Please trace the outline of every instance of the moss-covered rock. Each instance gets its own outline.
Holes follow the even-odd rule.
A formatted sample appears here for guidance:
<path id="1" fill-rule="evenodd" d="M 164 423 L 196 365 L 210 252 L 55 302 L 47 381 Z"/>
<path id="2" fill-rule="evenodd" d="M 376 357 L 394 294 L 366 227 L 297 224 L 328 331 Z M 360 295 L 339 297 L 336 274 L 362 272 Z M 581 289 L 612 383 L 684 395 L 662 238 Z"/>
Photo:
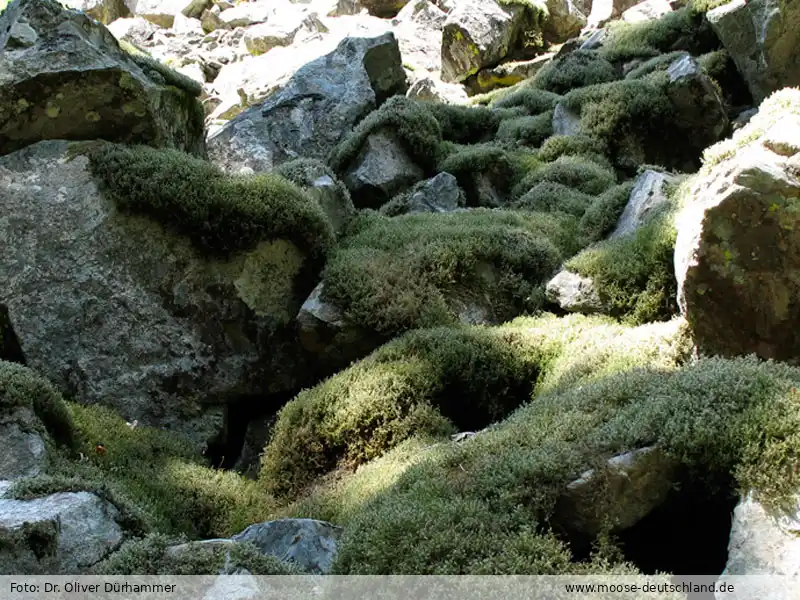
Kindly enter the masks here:
<path id="1" fill-rule="evenodd" d="M 576 50 L 552 61 L 538 72 L 533 79 L 533 85 L 537 88 L 561 95 L 565 94 L 575 89 L 591 85 L 609 82 L 620 78 L 621 74 L 617 68 L 596 51 L 592 50 Z"/>
<path id="2" fill-rule="evenodd" d="M 600 194 L 616 183 L 616 177 L 614 172 L 592 161 L 579 156 L 563 155 L 552 162 L 544 164 L 532 171 L 513 187 L 512 197 L 520 198 L 533 187 L 541 182 L 558 183 L 577 190 L 584 193 L 593 195 Z"/>

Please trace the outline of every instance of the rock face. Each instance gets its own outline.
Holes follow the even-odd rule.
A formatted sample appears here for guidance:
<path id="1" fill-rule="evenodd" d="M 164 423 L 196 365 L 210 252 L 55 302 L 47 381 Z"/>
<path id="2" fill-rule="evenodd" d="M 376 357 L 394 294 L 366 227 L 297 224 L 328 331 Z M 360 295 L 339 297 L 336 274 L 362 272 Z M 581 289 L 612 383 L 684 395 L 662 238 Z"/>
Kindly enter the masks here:
<path id="1" fill-rule="evenodd" d="M 200 155 L 205 153 L 202 108 L 195 97 L 201 92 L 179 87 L 121 50 L 115 39 L 104 26 L 81 13 L 66 9 L 54 0 L 17 0 L 0 15 L 0 156 L 44 139 L 96 139 L 172 147 Z"/>
<path id="2" fill-rule="evenodd" d="M 778 575 L 795 585 L 800 584 L 800 539 L 797 534 L 800 529 L 800 504 L 796 505 L 792 514 L 773 514 L 752 497 L 752 493 L 742 497 L 734 512 L 728 547 L 728 561 L 719 582 L 723 582 L 730 576 L 757 575 Z M 716 592 L 715 600 L 734 600 L 745 597 L 768 597 L 763 590 L 748 588 L 759 584 L 758 578 L 749 579 L 736 578 L 735 592 Z M 793 596 L 787 595 L 778 597 L 788 599 Z"/>
<path id="3" fill-rule="evenodd" d="M 707 13 L 707 19 L 729 53 L 747 84 L 755 102 L 759 103 L 771 93 L 785 87 L 800 85 L 800 59 L 796 50 L 800 45 L 800 6 L 797 2 L 777 0 L 734 0 Z"/>
<path id="4" fill-rule="evenodd" d="M 389 33 L 375 38 L 348 38 L 342 41 L 335 51 L 304 66 L 289 81 L 284 88 L 268 97 L 263 103 L 238 115 L 209 140 L 209 153 L 218 164 L 235 172 L 246 166 L 256 171 L 266 171 L 287 160 L 299 157 L 326 159 L 328 154 L 359 120 L 390 96 L 406 92 L 406 80 L 396 39 Z"/>
<path id="5" fill-rule="evenodd" d="M 800 352 L 800 336 L 794 324 L 800 317 L 800 306 L 795 300 L 800 292 L 800 283 L 796 274 L 800 268 L 800 239 L 797 234 L 800 222 L 800 92 L 785 89 L 766 101 L 758 115 L 736 135 L 742 147 L 695 180 L 687 195 L 690 201 L 679 217 L 675 256 L 675 270 L 678 281 L 680 307 L 691 326 L 699 349 L 727 356 L 755 353 L 761 357 L 783 360 L 795 359 Z M 794 104 L 793 112 L 784 112 L 782 104 Z"/>
<path id="6" fill-rule="evenodd" d="M 330 572 L 336 554 L 338 541 L 344 530 L 326 522 L 309 519 L 281 519 L 252 525 L 239 534 L 232 536 L 231 540 L 252 543 L 264 554 L 273 555 L 281 559 L 295 564 L 304 571 L 316 574 L 325 574 Z"/>
<path id="7" fill-rule="evenodd" d="M 570 483 L 556 510 L 560 514 L 559 521 L 571 529 L 593 535 L 599 532 L 603 524 L 601 518 L 609 521 L 615 531 L 629 529 L 663 502 L 672 488 L 675 466 L 657 447 L 646 447 L 608 459 L 606 470 L 601 478 L 593 469 L 584 473 L 581 477 Z"/>
<path id="8" fill-rule="evenodd" d="M 670 203 L 666 188 L 668 184 L 675 181 L 675 176 L 665 173 L 655 171 L 648 169 L 639 175 L 636 179 L 627 204 L 617 224 L 616 228 L 609 237 L 613 238 L 623 236 L 634 232 L 646 222 L 663 207 Z"/>
<path id="9" fill-rule="evenodd" d="M 4 450 L 0 455 L 0 480 L 9 480 L 22 477 L 30 477 L 35 476 L 42 472 L 47 460 L 47 448 L 41 432 L 43 428 L 38 419 L 30 409 L 25 407 L 18 407 L 9 414 L 0 414 L 0 442 Z"/>
<path id="10" fill-rule="evenodd" d="M 545 36 L 550 43 L 562 43 L 579 34 L 582 28 L 587 25 L 589 9 L 593 4 L 584 0 L 547 0 L 548 16 L 544 31 Z"/>
<path id="11" fill-rule="evenodd" d="M 558 304 L 565 311 L 589 314 L 603 311 L 603 303 L 599 297 L 592 279 L 584 277 L 570 271 L 562 270 L 546 284 L 546 294 L 548 301 Z"/>
<path id="12" fill-rule="evenodd" d="M 432 178 L 418 183 L 406 194 L 401 197 L 399 202 L 392 202 L 391 206 L 387 205 L 383 213 L 389 216 L 396 216 L 402 214 L 426 212 L 435 213 L 452 212 L 466 205 L 466 196 L 459 186 L 456 177 L 443 171 Z"/>
<path id="13" fill-rule="evenodd" d="M 8 307 L 13 328 L 25 352 L 28 363 L 68 395 L 81 402 L 111 405 L 124 417 L 144 424 L 182 430 L 202 444 L 221 430 L 221 405 L 237 395 L 268 393 L 273 369 L 262 358 L 276 353 L 274 332 L 292 321 L 308 289 L 294 290 L 305 258 L 292 243 L 282 240 L 262 243 L 252 251 L 240 253 L 225 261 L 202 257 L 187 239 L 177 237 L 155 221 L 122 213 L 100 193 L 86 167 L 88 160 L 81 155 L 69 161 L 64 158 L 69 144 L 49 140 L 0 159 L 0 241 L 15 252 L 0 259 L 0 302 Z"/>
<path id="14" fill-rule="evenodd" d="M 172 27 L 175 19 L 175 16 L 179 14 L 191 4 L 191 0 L 124 0 L 131 13 L 146 19 L 156 25 L 166 28 Z"/>
<path id="15" fill-rule="evenodd" d="M 0 561 L 0 574 L 78 574 L 100 561 L 119 547 L 124 537 L 124 532 L 117 521 L 118 509 L 90 492 L 64 492 L 30 500 L 3 499 L 2 495 L 7 486 L 0 482 Z"/>
<path id="16" fill-rule="evenodd" d="M 378 208 L 393 196 L 407 189 L 424 177 L 424 171 L 410 159 L 400 142 L 390 131 L 378 131 L 368 136 L 360 151 L 345 174 L 343 179 L 352 195 L 354 205 L 358 208 Z"/>
<path id="17" fill-rule="evenodd" d="M 131 12 L 125 0 L 62 0 L 61 3 L 69 8 L 71 8 L 85 12 L 89 16 L 105 24 L 108 24 L 119 18 L 126 18 L 131 17 Z"/>

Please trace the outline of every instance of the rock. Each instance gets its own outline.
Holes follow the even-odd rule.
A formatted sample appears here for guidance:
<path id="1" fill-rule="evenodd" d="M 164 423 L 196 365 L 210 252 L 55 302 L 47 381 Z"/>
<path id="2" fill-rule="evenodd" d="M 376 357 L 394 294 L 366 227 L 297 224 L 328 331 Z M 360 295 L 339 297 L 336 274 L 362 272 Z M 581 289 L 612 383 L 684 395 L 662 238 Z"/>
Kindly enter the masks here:
<path id="1" fill-rule="evenodd" d="M 667 185 L 675 181 L 676 177 L 669 174 L 648 169 L 637 176 L 627 204 L 617 224 L 616 228 L 609 237 L 613 238 L 631 234 L 644 224 L 670 202 L 667 192 Z"/>
<path id="2" fill-rule="evenodd" d="M 739 113 L 733 121 L 732 120 L 731 126 L 733 131 L 736 131 L 746 126 L 750 121 L 758 112 L 758 108 L 750 108 Z"/>
<path id="3" fill-rule="evenodd" d="M 408 4 L 409 0 L 338 0 L 336 8 L 336 15 L 356 15 L 363 11 L 367 11 L 371 15 L 381 18 L 391 18 L 396 16 L 404 6 Z"/>
<path id="4" fill-rule="evenodd" d="M 325 160 L 329 153 L 362 118 L 390 96 L 407 91 L 397 40 L 389 33 L 374 38 L 346 38 L 333 52 L 302 67 L 281 90 L 271 95 L 260 105 L 244 111 L 209 139 L 209 153 L 217 163 L 227 169 L 236 171 L 249 165 L 255 170 L 267 170 L 292 158 L 303 157 Z"/>
<path id="5" fill-rule="evenodd" d="M 431 76 L 438 80 L 441 69 L 442 30 L 448 15 L 433 3 L 426 0 L 415 0 L 405 5 L 392 22 L 394 34 L 397 38 L 404 64 L 409 66 L 414 70 L 409 70 L 409 77 L 415 80 Z"/>
<path id="6" fill-rule="evenodd" d="M 227 260 L 210 260 L 190 243 L 151 219 L 121 213 L 113 202 L 102 195 L 87 170 L 88 160 L 81 155 L 67 161 L 68 143 L 49 140 L 0 159 L 0 241 L 15 252 L 0 258 L 0 303 L 6 305 L 29 364 L 75 401 L 108 405 L 129 421 L 183 431 L 201 446 L 218 434 L 222 425 L 222 403 L 232 396 L 283 391 L 285 383 L 277 381 L 274 366 L 264 365 L 265 357 L 284 355 L 277 351 L 275 332 L 293 321 L 308 287 L 300 282 L 305 256 L 291 243 L 281 239 L 262 243 L 252 250 L 235 254 Z"/>
<path id="7" fill-rule="evenodd" d="M 639 0 L 592 0 L 590 4 L 591 9 L 587 21 L 586 29 L 596 29 L 603 26 L 607 22 L 620 16 L 626 10 L 636 5 Z"/>
<path id="8" fill-rule="evenodd" d="M 283 519 L 251 525 L 241 533 L 232 536 L 232 540 L 254 544 L 263 554 L 275 556 L 285 561 L 296 564 L 303 571 L 315 574 L 326 574 L 330 572 L 337 550 L 337 543 L 344 530 L 327 522 L 308 519 Z"/>
<path id="9" fill-rule="evenodd" d="M 615 456 L 607 461 L 604 472 L 599 476 L 595 470 L 589 470 L 568 485 L 556 508 L 557 518 L 561 524 L 571 530 L 596 536 L 605 523 L 611 523 L 613 531 L 622 531 L 631 527 L 664 502 L 673 487 L 676 465 L 657 446 L 643 448 Z"/>
<path id="10" fill-rule="evenodd" d="M 589 278 L 582 277 L 570 271 L 562 270 L 546 284 L 546 294 L 548 301 L 559 305 L 564 311 L 588 314 L 600 312 L 605 308 L 598 295 L 593 281 Z"/>
<path id="11" fill-rule="evenodd" d="M 658 19 L 674 10 L 668 0 L 645 0 L 622 12 L 622 20 L 631 23 L 636 23 Z"/>
<path id="12" fill-rule="evenodd" d="M 566 136 L 576 135 L 580 132 L 581 124 L 581 116 L 567 108 L 563 102 L 559 102 L 554 109 L 552 123 L 553 135 L 568 135 Z"/>
<path id="13" fill-rule="evenodd" d="M 159 28 L 149 21 L 140 17 L 128 18 L 118 19 L 108 25 L 108 30 L 114 35 L 117 40 L 128 42 L 140 47 L 146 46 L 148 41 L 152 39 Z"/>
<path id="14" fill-rule="evenodd" d="M 706 17 L 745 80 L 755 103 L 759 103 L 771 93 L 785 87 L 800 86 L 800 62 L 797 58 L 797 49 L 800 45 L 800 7 L 799 3 L 774 0 L 735 0 L 706 13 Z"/>
<path id="15" fill-rule="evenodd" d="M 478 72 L 481 68 L 493 66 L 512 53 L 524 30 L 528 27 L 526 12 L 521 7 L 505 9 L 492 0 L 463 0 L 449 13 L 444 25 L 441 51 L 442 71 L 442 80 L 446 82 L 459 82 Z"/>
<path id="16" fill-rule="evenodd" d="M 338 307 L 323 299 L 324 284 L 320 283 L 314 289 L 302 305 L 297 317 L 300 328 L 301 339 L 308 350 L 316 353 L 324 344 L 319 343 L 321 338 L 320 333 L 320 325 L 334 334 L 345 326 L 344 318 Z"/>
<path id="17" fill-rule="evenodd" d="M 287 11 L 287 13 L 281 13 L 280 19 L 272 19 L 268 22 L 255 25 L 247 28 L 244 37 L 245 44 L 249 52 L 255 56 L 261 55 L 278 46 L 288 46 L 295 42 L 315 33 L 324 33 L 328 31 L 327 27 L 320 21 L 315 13 L 307 14 L 301 11 Z"/>
<path id="18" fill-rule="evenodd" d="M 61 0 L 61 3 L 66 7 L 82 11 L 90 17 L 99 21 L 104 24 L 108 24 L 118 19 L 131 17 L 132 13 L 124 0 Z"/>
<path id="19" fill-rule="evenodd" d="M 427 180 L 417 183 L 409 193 L 401 195 L 400 202 L 393 201 L 383 207 L 382 212 L 391 216 L 413 213 L 435 213 L 452 212 L 466 204 L 466 198 L 464 193 L 458 185 L 457 179 L 449 173 L 443 172 Z"/>
<path id="20" fill-rule="evenodd" d="M 9 414 L 0 414 L 0 443 L 4 449 L 0 456 L 0 479 L 7 480 L 23 477 L 32 477 L 41 474 L 47 461 L 47 448 L 43 435 L 44 427 L 39 420 L 29 408 L 23 407 L 18 407 Z"/>
<path id="21" fill-rule="evenodd" d="M 494 67 L 482 69 L 475 75 L 467 79 L 465 83 L 472 94 L 484 93 L 500 87 L 508 87 L 534 76 L 541 68 L 552 60 L 554 53 L 545 53 L 533 59 L 522 61 L 511 61 L 503 63 Z"/>
<path id="22" fill-rule="evenodd" d="M 410 86 L 406 95 L 410 98 L 438 102 L 448 104 L 466 104 L 469 98 L 463 86 L 456 84 L 450 84 L 442 82 L 435 78 L 431 77 L 424 77 L 419 79 Z"/>
<path id="23" fill-rule="evenodd" d="M 132 14 L 145 19 L 160 27 L 169 28 L 173 26 L 174 20 L 176 15 L 180 14 L 191 5 L 191 0 L 124 0 Z"/>
<path id="24" fill-rule="evenodd" d="M 800 342 L 795 324 L 800 317 L 800 308 L 794 300 L 800 292 L 800 283 L 796 276 L 800 263 L 800 239 L 796 233 L 800 228 L 797 209 L 800 193 L 800 92 L 788 88 L 764 102 L 758 115 L 733 137 L 738 147 L 729 157 L 694 179 L 686 195 L 689 201 L 677 220 L 678 233 L 675 252 L 675 271 L 678 282 L 680 308 L 691 326 L 699 350 L 726 356 L 756 354 L 764 359 L 793 360 L 800 354 Z M 795 105 L 790 111 L 784 109 L 784 105 Z"/>
<path id="25" fill-rule="evenodd" d="M 715 600 L 737 600 L 741 598 L 777 597 L 771 594 L 753 593 L 761 590 L 750 590 L 749 586 L 761 583 L 757 577 L 748 578 L 740 577 L 758 575 L 782 576 L 785 583 L 795 585 L 800 584 L 800 539 L 797 533 L 800 529 L 800 503 L 795 504 L 794 510 L 786 514 L 770 511 L 754 498 L 752 492 L 742 497 L 734 510 L 731 530 L 728 547 L 728 560 L 719 581 L 734 583 L 735 592 L 716 592 Z M 779 598 L 788 600 L 792 596 L 786 595 Z"/>
<path id="26" fill-rule="evenodd" d="M 582 0 L 547 0 L 548 17 L 543 31 L 545 38 L 548 42 L 556 44 L 564 42 L 579 34 L 587 24 L 589 9 L 593 3 Z"/>
<path id="27" fill-rule="evenodd" d="M 103 25 L 81 13 L 66 9 L 54 0 L 19 0 L 0 15 L 0 32 L 24 21 L 38 36 L 32 46 L 20 51 L 11 44 L 13 38 L 0 39 L 0 156 L 44 139 L 97 139 L 173 147 L 200 155 L 205 154 L 202 105 L 193 97 L 200 93 L 197 89 L 166 84 L 161 74 L 122 51 L 113 36 Z"/>
<path id="28" fill-rule="evenodd" d="M 424 170 L 410 159 L 402 145 L 391 131 L 382 130 L 369 134 L 358 154 L 346 170 L 343 180 L 351 193 L 356 208 L 378 208 L 398 193 L 406 190 L 425 176 Z"/>
<path id="29" fill-rule="evenodd" d="M 253 2 L 243 2 L 236 5 L 233 8 L 222 11 L 219 16 L 222 22 L 229 28 L 243 27 L 247 27 L 255 24 L 267 22 L 270 18 L 276 14 L 276 8 L 273 2 L 266 0 L 258 0 Z"/>
<path id="30" fill-rule="evenodd" d="M 118 548 L 123 541 L 124 532 L 118 521 L 119 511 L 110 503 L 89 492 L 64 492 L 30 500 L 19 500 L 0 498 L 0 574 L 80 574 Z"/>

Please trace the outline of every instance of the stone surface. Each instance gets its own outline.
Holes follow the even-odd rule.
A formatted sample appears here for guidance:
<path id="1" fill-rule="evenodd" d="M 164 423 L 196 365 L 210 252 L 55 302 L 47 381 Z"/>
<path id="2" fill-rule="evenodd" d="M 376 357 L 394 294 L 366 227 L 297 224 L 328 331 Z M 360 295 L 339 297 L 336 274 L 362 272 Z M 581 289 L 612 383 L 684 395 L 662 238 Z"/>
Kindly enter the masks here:
<path id="1" fill-rule="evenodd" d="M 45 573 L 50 574 L 78 574 L 103 559 L 120 546 L 124 537 L 124 531 L 117 522 L 118 510 L 113 505 L 88 492 L 64 492 L 30 500 L 19 500 L 0 498 L 0 554 L 0 575 Z"/>
<path id="2" fill-rule="evenodd" d="M 143 67 L 121 50 L 111 33 L 101 24 L 82 13 L 66 9 L 54 0 L 18 0 L 0 15 L 0 32 L 8 31 L 14 24 L 24 23 L 36 32 L 35 42 L 29 47 L 19 48 L 14 38 L 0 33 L 0 156 L 43 139 L 100 139 L 174 147 L 201 155 L 205 153 L 202 108 L 194 97 L 198 92 L 165 84 L 161 75 Z"/>
<path id="3" fill-rule="evenodd" d="M 456 84 L 450 84 L 442 82 L 436 78 L 432 77 L 424 77 L 415 81 L 409 88 L 407 95 L 410 98 L 438 102 L 448 104 L 466 104 L 468 100 L 468 96 L 463 86 Z"/>
<path id="4" fill-rule="evenodd" d="M 563 310 L 588 314 L 602 311 L 603 305 L 598 295 L 593 281 L 570 271 L 562 270 L 546 284 L 546 294 L 548 301 L 558 304 Z"/>
<path id="5" fill-rule="evenodd" d="M 273 166 L 297 157 L 326 159 L 328 154 L 363 117 L 392 95 L 406 92 L 406 80 L 396 39 L 389 33 L 375 38 L 347 38 L 331 53 L 307 64 L 295 73 L 285 86 L 262 103 L 240 114 L 209 139 L 209 153 L 214 161 L 228 170 L 237 171 L 244 167 L 259 171 L 270 170 Z"/>
<path id="6" fill-rule="evenodd" d="M 664 206 L 668 205 L 669 201 L 667 194 L 667 185 L 675 181 L 676 177 L 669 174 L 648 169 L 637 176 L 627 204 L 619 220 L 615 229 L 609 237 L 613 238 L 628 235 L 634 232 L 645 223 Z"/>
<path id="7" fill-rule="evenodd" d="M 391 131 L 380 130 L 369 135 L 358 154 L 344 173 L 343 180 L 349 189 L 356 208 L 378 208 L 395 195 L 406 190 L 425 177 L 424 170 L 411 160 L 402 145 Z"/>
<path id="8" fill-rule="evenodd" d="M 266 53 L 273 48 L 280 46 L 288 46 L 296 42 L 302 42 L 304 38 L 308 37 L 316 33 L 324 33 L 329 31 L 316 14 L 303 11 L 295 10 L 280 14 L 280 17 L 247 28 L 244 37 L 244 42 L 250 54 L 257 56 Z"/>
<path id="9" fill-rule="evenodd" d="M 747 126 L 736 134 L 740 147 L 726 159 L 694 179 L 687 194 L 688 201 L 677 220 L 678 235 L 675 253 L 675 270 L 678 283 L 680 307 L 692 328 L 698 348 L 709 352 L 729 356 L 754 353 L 763 358 L 794 361 L 800 353 L 800 336 L 794 324 L 800 319 L 800 307 L 795 299 L 800 293 L 800 238 L 797 234 L 800 225 L 800 91 L 786 90 L 778 94 L 769 108 L 765 108 L 771 97 Z M 783 105 L 794 103 L 794 112 L 784 111 Z"/>
<path id="10" fill-rule="evenodd" d="M 0 445 L 4 449 L 0 454 L 0 479 L 7 480 L 23 477 L 32 477 L 41 473 L 46 465 L 47 459 L 47 450 L 43 436 L 43 426 L 29 408 L 18 408 L 9 414 L 0 414 Z"/>
<path id="11" fill-rule="evenodd" d="M 592 3 L 584 0 L 547 0 L 548 17 L 543 32 L 547 41 L 557 44 L 565 42 L 580 33 L 587 24 L 589 11 Z"/>
<path id="12" fill-rule="evenodd" d="M 576 135 L 580 132 L 581 124 L 581 116 L 570 110 L 560 101 L 556 106 L 553 115 L 552 123 L 553 135 Z"/>
<path id="13" fill-rule="evenodd" d="M 172 27 L 174 22 L 175 16 L 180 13 L 190 5 L 190 0 L 124 0 L 132 14 L 143 18 L 161 27 L 168 28 Z"/>
<path id="14" fill-rule="evenodd" d="M 541 68 L 552 60 L 554 53 L 545 53 L 530 60 L 505 62 L 493 67 L 482 69 L 475 75 L 469 78 L 465 83 L 472 94 L 484 93 L 500 87 L 508 87 L 534 76 Z"/>
<path id="15" fill-rule="evenodd" d="M 184 431 L 201 445 L 221 430 L 221 405 L 237 394 L 261 394 L 284 389 L 267 357 L 277 354 L 273 333 L 292 321 L 307 291 L 298 281 L 305 257 L 294 245 L 281 239 L 265 243 L 223 261 L 204 257 L 187 239 L 178 237 L 151 219 L 121 213 L 113 202 L 102 195 L 86 169 L 87 159 L 81 156 L 66 161 L 67 144 L 51 140 L 0 159 L 0 243 L 16 251 L 0 258 L 0 302 L 6 305 L 29 364 L 75 401 L 110 405 L 129 421 Z"/>
<path id="16" fill-rule="evenodd" d="M 624 11 L 621 16 L 623 21 L 631 23 L 638 23 L 658 19 L 674 10 L 668 0 L 646 0 L 641 2 Z"/>
<path id="17" fill-rule="evenodd" d="M 383 212 L 391 216 L 403 214 L 424 212 L 431 213 L 437 213 L 452 212 L 466 205 L 465 194 L 458 185 L 457 179 L 449 173 L 442 172 L 432 178 L 418 183 L 406 194 L 401 197 L 401 202 L 393 202 L 385 206 Z"/>
<path id="18" fill-rule="evenodd" d="M 308 519 L 281 519 L 252 525 L 240 533 L 232 536 L 232 540 L 253 543 L 263 554 L 276 556 L 282 560 L 295 564 L 304 571 L 316 574 L 325 574 L 330 572 L 336 554 L 338 541 L 344 530 L 327 522 Z"/>
<path id="19" fill-rule="evenodd" d="M 92 18 L 106 24 L 110 23 L 117 19 L 131 17 L 132 13 L 124 0 L 61 0 L 61 3 L 69 8 L 82 11 Z"/>
<path id="20" fill-rule="evenodd" d="M 336 15 L 356 15 L 363 11 L 367 12 L 371 15 L 381 18 L 390 18 L 394 17 L 400 12 L 402 8 L 408 4 L 409 0 L 338 0 L 336 10 Z"/>
<path id="21" fill-rule="evenodd" d="M 748 86 L 755 103 L 759 103 L 771 93 L 784 87 L 800 86 L 800 58 L 796 49 L 800 46 L 800 4 L 790 0 L 734 0 L 707 13 L 707 19 L 730 55 Z"/>
<path id="22" fill-rule="evenodd" d="M 415 0 L 405 5 L 392 22 L 392 30 L 397 38 L 404 65 L 412 67 L 408 71 L 409 79 L 413 81 L 428 76 L 433 76 L 438 80 L 441 69 L 442 30 L 448 14 L 428 0 Z"/>
<path id="23" fill-rule="evenodd" d="M 673 486 L 676 464 L 665 456 L 658 447 L 646 447 L 615 456 L 608 460 L 602 474 L 590 469 L 568 485 L 563 496 L 558 501 L 556 510 L 559 522 L 570 529 L 592 535 L 596 534 L 602 529 L 604 519 L 611 524 L 613 530 L 620 531 L 630 528 L 664 502 Z"/>
<path id="24" fill-rule="evenodd" d="M 626 10 L 636 5 L 638 0 L 592 0 L 590 4 L 590 10 L 587 21 L 587 28 L 592 29 L 600 27 L 610 20 L 618 17 Z"/>

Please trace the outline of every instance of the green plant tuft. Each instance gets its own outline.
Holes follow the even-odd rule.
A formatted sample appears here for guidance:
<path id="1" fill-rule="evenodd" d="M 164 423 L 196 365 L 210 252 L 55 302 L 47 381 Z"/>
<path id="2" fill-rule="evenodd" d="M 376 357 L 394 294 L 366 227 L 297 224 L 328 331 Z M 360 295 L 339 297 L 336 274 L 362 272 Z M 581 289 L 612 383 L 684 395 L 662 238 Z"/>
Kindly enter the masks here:
<path id="1" fill-rule="evenodd" d="M 558 183 L 587 194 L 594 195 L 602 193 L 616 183 L 616 177 L 613 172 L 583 157 L 564 155 L 553 162 L 544 164 L 530 173 L 517 184 L 512 191 L 512 197 L 519 199 L 538 183 L 543 182 Z"/>
<path id="2" fill-rule="evenodd" d="M 576 50 L 566 55 L 556 59 L 546 65 L 534 76 L 532 85 L 537 88 L 561 95 L 581 87 L 613 81 L 619 79 L 621 75 L 616 68 L 597 51 L 589 50 Z"/>

